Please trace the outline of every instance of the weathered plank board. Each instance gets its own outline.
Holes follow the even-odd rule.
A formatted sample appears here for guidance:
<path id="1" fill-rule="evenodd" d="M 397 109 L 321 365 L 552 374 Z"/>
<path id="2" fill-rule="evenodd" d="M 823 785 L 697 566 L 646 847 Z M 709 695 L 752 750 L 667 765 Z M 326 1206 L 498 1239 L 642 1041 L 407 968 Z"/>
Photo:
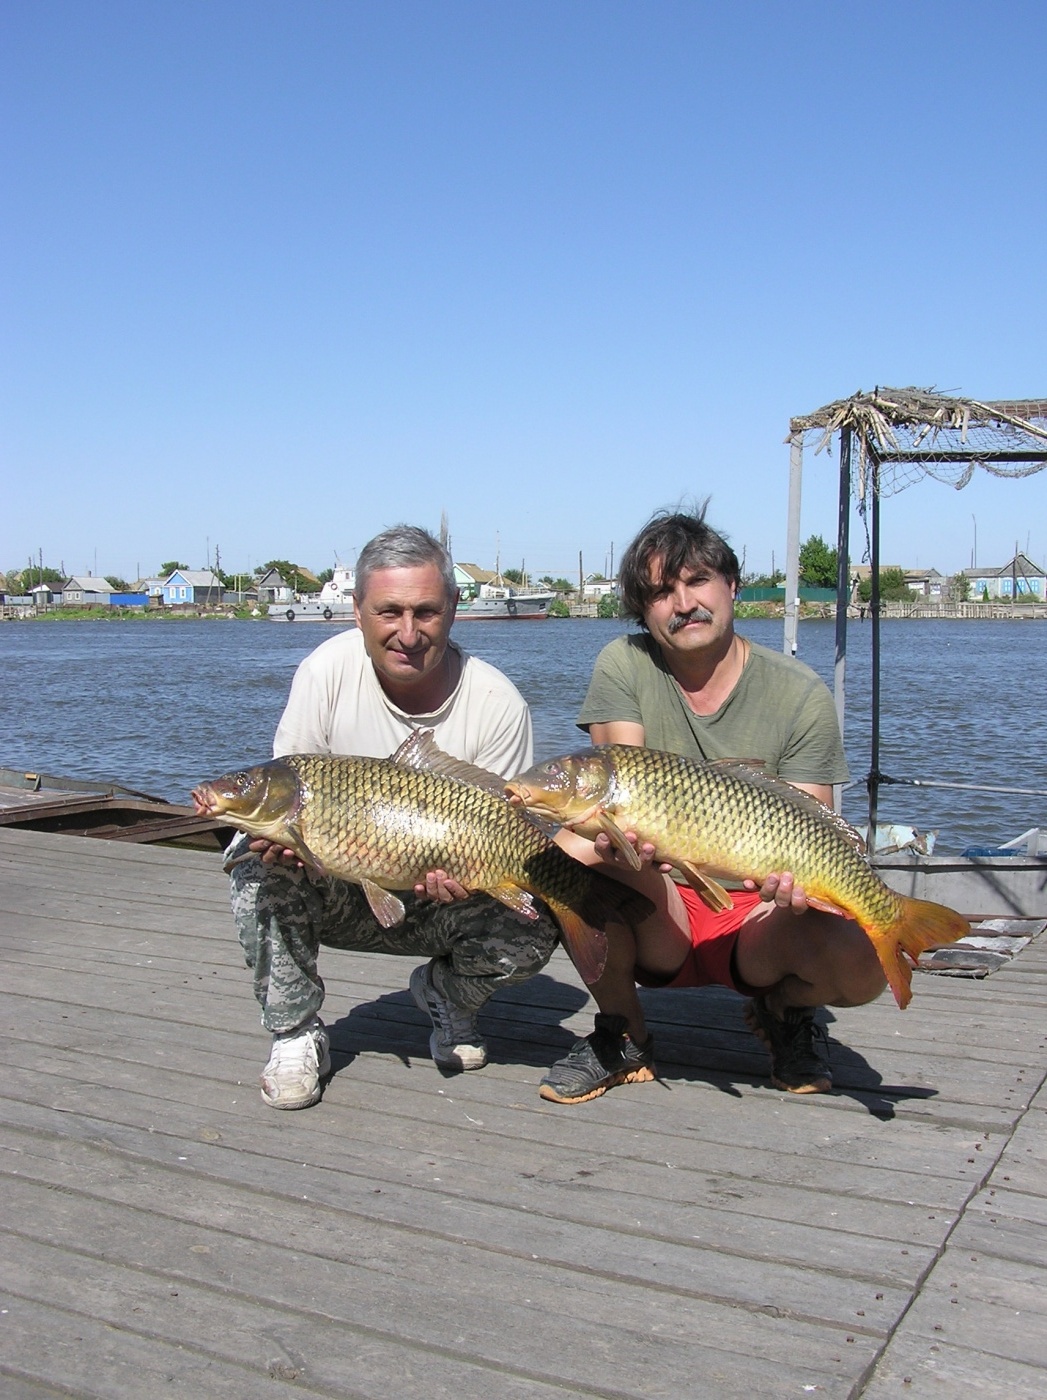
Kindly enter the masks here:
<path id="1" fill-rule="evenodd" d="M 489 1005 L 481 1020 L 494 1054 L 484 1073 L 447 1079 L 427 1059 L 428 1026 L 404 990 L 414 960 L 338 953 L 324 960 L 336 1072 L 320 1105 L 304 1114 L 275 1114 L 260 1102 L 256 1077 L 267 1050 L 235 939 L 217 858 L 208 854 L 0 831 L 0 1175 L 0 1389 L 5 1394 L 126 1397 L 298 1395 L 529 1400 L 670 1396 L 1043 1394 L 1047 1387 L 1045 1118 L 1047 955 L 1040 939 L 985 981 L 919 977 L 913 1007 L 903 1015 L 889 1002 L 830 1014 L 837 1092 L 800 1099 L 767 1088 L 765 1063 L 728 992 L 648 995 L 665 1083 L 626 1087 L 574 1110 L 546 1104 L 535 1093 L 540 1070 L 590 1027 L 591 1003 L 566 958 Z"/>

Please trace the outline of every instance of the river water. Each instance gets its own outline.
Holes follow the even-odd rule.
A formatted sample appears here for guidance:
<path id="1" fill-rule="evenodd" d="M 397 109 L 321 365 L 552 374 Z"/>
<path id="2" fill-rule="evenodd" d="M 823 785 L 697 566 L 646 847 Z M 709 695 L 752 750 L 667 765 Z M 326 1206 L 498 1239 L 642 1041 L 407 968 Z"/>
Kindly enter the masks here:
<path id="1" fill-rule="evenodd" d="M 271 740 L 297 663 L 338 626 L 240 621 L 165 620 L 111 622 L 25 622 L 0 625 L 0 766 L 117 783 L 184 803 L 196 781 L 271 756 Z M 881 626 L 881 772 L 893 777 L 1007 788 L 1047 790 L 1047 732 L 1040 703 L 1047 689 L 1047 628 L 1034 622 L 899 620 Z M 615 620 L 550 620 L 540 624 L 458 622 L 455 639 L 511 676 L 533 708 L 536 758 L 547 758 L 585 744 L 574 722 L 596 655 L 625 625 Z M 962 789 L 882 787 L 878 819 L 938 831 L 938 854 L 1006 841 L 1047 821 L 1047 797 Z M 869 765 L 870 625 L 854 623 L 848 633 L 846 747 L 854 784 L 844 793 L 844 815 L 861 824 L 867 817 L 865 779 Z M 798 654 L 832 685 L 835 623 L 801 622 Z M 777 650 L 783 644 L 781 621 L 741 621 L 740 632 Z"/>

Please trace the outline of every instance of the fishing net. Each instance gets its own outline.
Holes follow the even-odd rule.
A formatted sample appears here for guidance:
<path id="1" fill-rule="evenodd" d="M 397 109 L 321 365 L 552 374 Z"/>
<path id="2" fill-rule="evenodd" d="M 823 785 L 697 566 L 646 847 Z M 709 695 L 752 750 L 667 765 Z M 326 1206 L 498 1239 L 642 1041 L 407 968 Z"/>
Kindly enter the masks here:
<path id="1" fill-rule="evenodd" d="M 864 505 L 873 480 L 881 498 L 892 496 L 928 475 L 961 490 L 979 468 L 997 477 L 1021 478 L 1047 468 L 1047 399 L 987 402 L 941 394 L 932 389 L 876 389 L 870 393 L 861 392 L 790 421 L 791 437 L 819 432 L 814 452 L 830 452 L 833 435 L 849 431 L 851 444 L 851 490 L 860 505 Z"/>

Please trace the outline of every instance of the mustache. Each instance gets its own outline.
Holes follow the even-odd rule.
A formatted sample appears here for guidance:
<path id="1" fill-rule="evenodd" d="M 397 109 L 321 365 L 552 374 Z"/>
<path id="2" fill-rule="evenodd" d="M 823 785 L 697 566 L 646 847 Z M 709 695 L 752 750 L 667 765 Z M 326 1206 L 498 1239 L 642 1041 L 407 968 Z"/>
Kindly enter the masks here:
<path id="1" fill-rule="evenodd" d="M 697 605 L 685 614 L 674 614 L 670 620 L 667 629 L 670 634 L 674 634 L 682 628 L 692 622 L 709 623 L 713 621 L 713 614 L 701 605 Z"/>

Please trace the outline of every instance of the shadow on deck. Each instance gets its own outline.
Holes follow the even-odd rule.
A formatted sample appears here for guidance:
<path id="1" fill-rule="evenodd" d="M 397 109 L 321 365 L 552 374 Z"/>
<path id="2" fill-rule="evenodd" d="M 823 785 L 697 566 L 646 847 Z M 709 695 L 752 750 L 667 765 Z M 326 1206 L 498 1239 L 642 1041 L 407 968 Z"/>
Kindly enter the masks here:
<path id="1" fill-rule="evenodd" d="M 491 1003 L 480 1018 L 493 1058 L 484 1072 L 446 1078 L 427 1058 L 428 1026 L 405 991 L 413 960 L 326 951 L 322 960 L 335 1063 L 322 1103 L 304 1113 L 276 1114 L 261 1103 L 256 1080 L 267 1051 L 228 912 L 225 881 L 214 855 L 0 830 L 3 1043 L 0 1370 L 4 1397 L 308 1396 L 547 1400 L 563 1397 L 995 1396 L 1038 1397 L 1047 1392 L 1047 1134 L 1045 1126 L 1047 951 L 1041 938 L 995 975 L 979 982 L 916 974 L 914 1003 L 903 1015 L 890 1000 L 829 1016 L 835 1092 L 795 1098 L 768 1087 L 765 1054 L 742 1025 L 739 997 L 717 990 L 646 994 L 662 1079 L 568 1109 L 538 1098 L 540 1072 L 591 1026 L 591 1004 L 567 958 Z"/>

